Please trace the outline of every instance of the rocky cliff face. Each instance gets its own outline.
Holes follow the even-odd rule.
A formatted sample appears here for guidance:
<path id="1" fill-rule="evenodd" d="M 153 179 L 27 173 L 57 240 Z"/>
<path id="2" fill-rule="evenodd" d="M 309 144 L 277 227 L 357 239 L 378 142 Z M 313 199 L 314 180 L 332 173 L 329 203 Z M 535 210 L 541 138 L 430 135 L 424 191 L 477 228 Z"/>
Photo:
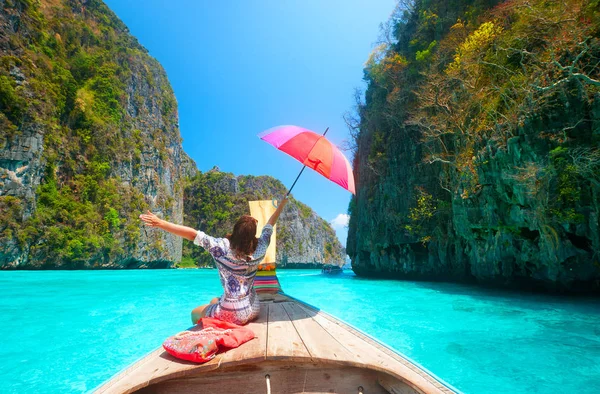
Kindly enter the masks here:
<path id="1" fill-rule="evenodd" d="M 163 69 L 129 33 L 124 25 L 102 2 L 95 0 L 56 0 L 39 2 L 27 0 L 0 0 L 0 268 L 82 268 L 164 266 L 181 258 L 181 240 L 165 233 L 143 231 L 137 216 L 146 209 L 156 211 L 175 221 L 182 221 L 183 197 L 183 178 L 193 174 L 195 166 L 182 149 L 178 125 L 176 101 Z"/>
<path id="2" fill-rule="evenodd" d="M 185 224 L 202 230 L 214 236 L 221 237 L 232 231 L 234 224 L 241 215 L 249 213 L 248 200 L 264 200 L 281 198 L 287 191 L 283 184 L 274 178 L 266 176 L 236 176 L 215 169 L 206 173 L 199 173 L 194 177 L 185 191 Z M 280 267 L 297 268 L 315 268 L 325 264 L 343 265 L 344 260 L 342 247 L 333 230 L 328 223 L 317 215 L 312 209 L 298 201 L 291 198 L 277 224 L 277 260 Z M 184 247 L 184 256 L 191 258 L 202 266 L 210 266 L 212 262 L 211 256 L 189 242 Z"/>
<path id="3" fill-rule="evenodd" d="M 492 8 L 496 2 L 460 1 L 451 8 L 444 2 L 415 2 L 414 8 L 393 20 L 398 41 L 374 54 L 365 71 L 369 84 L 365 103 L 360 108 L 360 130 L 355 165 L 358 188 L 356 198 L 351 202 L 348 247 L 354 271 L 362 275 L 395 276 L 401 278 L 455 280 L 476 280 L 480 282 L 573 291 L 600 291 L 600 95 L 597 88 L 600 84 L 600 14 L 596 2 L 582 1 L 554 3 L 511 1 Z"/>

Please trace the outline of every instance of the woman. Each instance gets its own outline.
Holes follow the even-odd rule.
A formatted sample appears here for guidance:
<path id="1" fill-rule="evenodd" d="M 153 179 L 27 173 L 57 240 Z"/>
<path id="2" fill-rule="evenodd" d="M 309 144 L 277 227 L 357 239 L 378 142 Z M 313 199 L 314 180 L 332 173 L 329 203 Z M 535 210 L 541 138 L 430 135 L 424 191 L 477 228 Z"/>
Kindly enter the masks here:
<path id="1" fill-rule="evenodd" d="M 244 215 L 237 221 L 231 234 L 224 238 L 215 238 L 189 227 L 174 224 L 161 219 L 150 212 L 140 215 L 140 219 L 149 227 L 156 227 L 187 239 L 202 247 L 210 253 L 215 261 L 219 274 L 224 293 L 221 297 L 212 299 L 210 304 L 200 306 L 192 310 L 191 317 L 194 325 L 203 317 L 210 317 L 240 325 L 247 323 L 258 317 L 260 304 L 253 286 L 258 264 L 263 259 L 269 245 L 274 226 L 287 201 L 287 196 L 281 202 L 263 229 L 260 237 L 256 239 L 257 220 L 250 216 Z"/>

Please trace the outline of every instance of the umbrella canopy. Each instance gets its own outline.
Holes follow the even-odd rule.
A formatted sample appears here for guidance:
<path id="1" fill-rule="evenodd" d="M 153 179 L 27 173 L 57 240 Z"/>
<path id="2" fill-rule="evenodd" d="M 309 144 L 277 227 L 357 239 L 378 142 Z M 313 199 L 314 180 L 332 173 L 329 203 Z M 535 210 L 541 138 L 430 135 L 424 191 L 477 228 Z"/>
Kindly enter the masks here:
<path id="1" fill-rule="evenodd" d="M 260 134 L 259 137 L 275 147 L 293 157 L 308 167 L 314 170 L 354 194 L 355 194 L 355 187 L 353 174 L 351 165 L 347 159 L 338 148 L 325 138 L 325 136 L 297 126 L 287 125 L 272 128 Z"/>

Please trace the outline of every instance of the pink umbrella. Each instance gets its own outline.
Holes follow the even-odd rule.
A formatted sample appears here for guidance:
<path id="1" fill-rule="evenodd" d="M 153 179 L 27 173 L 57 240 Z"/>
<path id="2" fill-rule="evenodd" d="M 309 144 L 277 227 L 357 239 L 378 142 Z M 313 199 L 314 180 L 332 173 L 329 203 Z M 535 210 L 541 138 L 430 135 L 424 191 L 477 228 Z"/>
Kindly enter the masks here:
<path id="1" fill-rule="evenodd" d="M 307 166 L 354 194 L 355 194 L 355 186 L 352 168 L 346 157 L 342 154 L 338 148 L 325 138 L 328 129 L 321 135 L 309 130 L 297 126 L 289 125 L 272 128 L 260 134 L 259 137 L 275 147 L 300 161 L 304 166 L 288 192 L 290 193 L 303 171 Z"/>

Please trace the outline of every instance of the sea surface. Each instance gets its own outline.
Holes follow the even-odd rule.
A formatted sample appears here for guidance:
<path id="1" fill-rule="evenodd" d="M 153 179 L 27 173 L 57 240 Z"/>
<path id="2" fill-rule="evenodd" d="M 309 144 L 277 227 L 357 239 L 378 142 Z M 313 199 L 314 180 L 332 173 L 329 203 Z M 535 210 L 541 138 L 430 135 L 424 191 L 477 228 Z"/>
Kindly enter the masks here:
<path id="1" fill-rule="evenodd" d="M 280 281 L 285 292 L 340 318 L 406 355 L 464 393 L 600 393 L 600 299 L 575 298 L 490 290 L 467 285 L 384 280 L 362 279 L 349 272 L 336 277 L 326 276 L 315 270 L 279 270 Z M 89 392 L 123 368 L 159 346 L 165 338 L 190 326 L 190 310 L 220 294 L 220 286 L 216 270 L 133 270 L 129 271 L 0 271 L 0 393 L 74 393 Z"/>

